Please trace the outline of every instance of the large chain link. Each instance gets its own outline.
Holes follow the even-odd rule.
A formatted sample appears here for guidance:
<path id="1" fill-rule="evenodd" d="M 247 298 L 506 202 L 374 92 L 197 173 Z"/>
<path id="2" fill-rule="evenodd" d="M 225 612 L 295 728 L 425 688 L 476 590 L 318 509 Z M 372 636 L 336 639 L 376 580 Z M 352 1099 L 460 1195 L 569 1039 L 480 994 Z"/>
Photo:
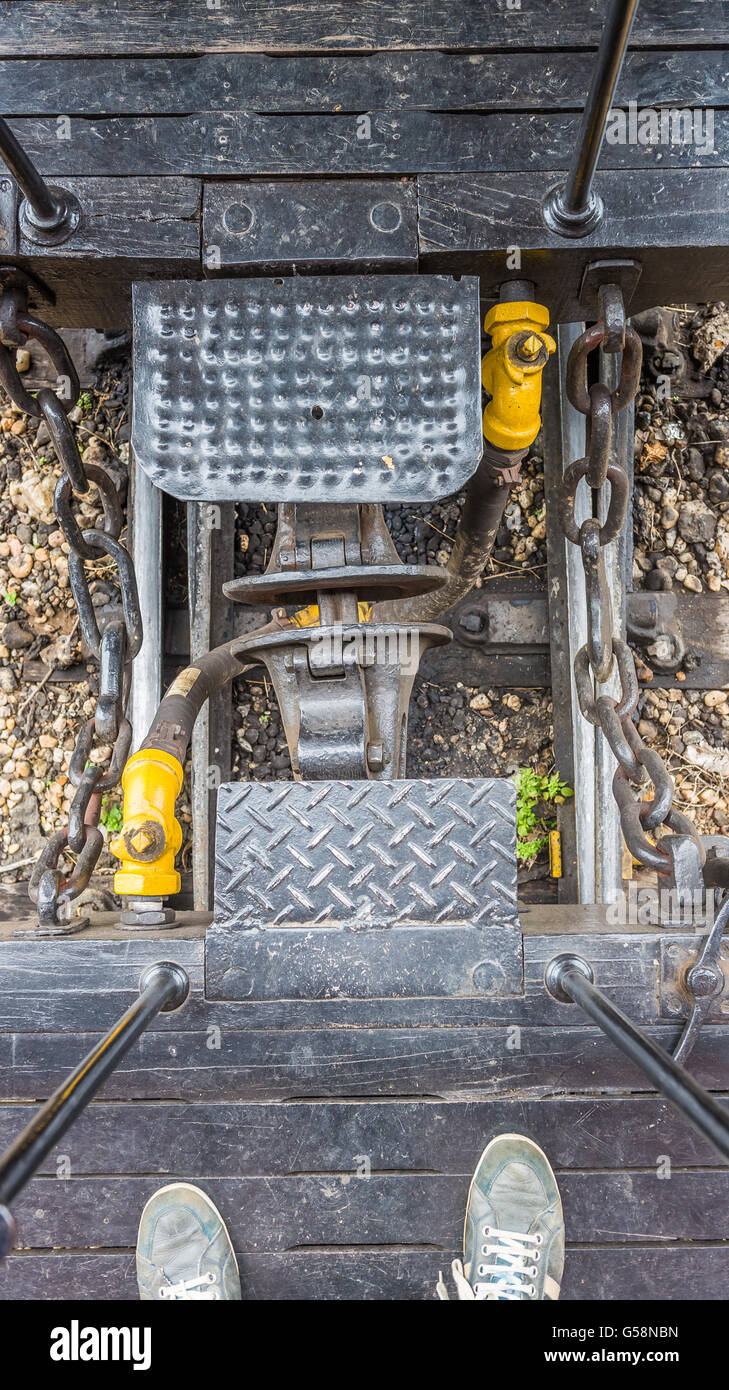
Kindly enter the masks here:
<path id="1" fill-rule="evenodd" d="M 642 344 L 635 330 L 626 324 L 622 295 L 617 286 L 606 286 L 601 296 L 601 318 L 578 337 L 570 350 L 566 375 L 566 392 L 571 405 L 586 417 L 586 456 L 568 465 L 563 474 L 558 501 L 559 521 L 568 541 L 580 548 L 585 580 L 588 629 L 586 644 L 575 655 L 574 670 L 579 707 L 584 717 L 602 732 L 618 763 L 612 785 L 626 845 L 637 861 L 664 876 L 672 875 L 673 858 L 665 846 L 666 836 L 655 844 L 651 838 L 661 827 L 695 841 L 702 865 L 706 854 L 693 823 L 673 807 L 673 782 L 659 752 L 646 746 L 632 719 L 640 695 L 635 660 L 629 647 L 615 632 L 611 600 L 604 560 L 604 547 L 620 535 L 627 517 L 631 483 L 625 469 L 610 457 L 614 416 L 634 399 L 640 384 Z M 594 352 L 605 354 L 622 353 L 619 382 L 615 392 L 598 380 L 588 387 L 589 356 Z M 576 491 L 582 479 L 593 491 L 593 513 L 578 525 L 575 518 Z M 616 668 L 620 689 L 618 699 L 597 689 L 610 679 Z M 654 791 L 649 799 L 635 799 L 632 788 L 644 790 L 651 783 Z M 611 488 L 606 509 L 599 509 L 599 495 L 606 484 Z M 602 523 L 595 512 L 605 514 Z"/>
<path id="2" fill-rule="evenodd" d="M 38 419 L 44 419 L 63 471 L 55 489 L 54 509 L 69 548 L 69 578 L 85 643 L 100 665 L 99 691 L 95 713 L 82 727 L 69 766 L 69 778 L 76 791 L 69 812 L 68 826 L 50 836 L 35 865 L 29 884 L 30 896 L 37 904 L 40 927 L 58 927 L 61 912 L 86 889 L 105 842 L 99 826 L 103 794 L 119 784 L 131 744 L 132 728 L 126 715 L 132 662 L 142 643 L 142 623 L 133 563 L 120 538 L 124 518 L 113 479 L 102 465 L 84 463 L 68 415 L 80 398 L 79 378 L 64 342 L 52 328 L 27 311 L 27 292 L 23 284 L 10 284 L 0 294 L 0 383 L 16 407 Z M 57 374 L 58 392 L 43 387 L 34 397 L 25 390 L 15 364 L 15 349 L 33 339 L 44 347 Z M 122 606 L 111 609 L 101 630 L 85 565 L 107 555 L 116 565 Z M 103 512 L 103 528 L 81 529 L 73 510 L 74 497 L 88 501 L 96 489 Z M 113 745 L 106 768 L 90 759 L 95 745 Z M 60 865 L 66 850 L 76 857 L 70 872 L 64 873 Z"/>

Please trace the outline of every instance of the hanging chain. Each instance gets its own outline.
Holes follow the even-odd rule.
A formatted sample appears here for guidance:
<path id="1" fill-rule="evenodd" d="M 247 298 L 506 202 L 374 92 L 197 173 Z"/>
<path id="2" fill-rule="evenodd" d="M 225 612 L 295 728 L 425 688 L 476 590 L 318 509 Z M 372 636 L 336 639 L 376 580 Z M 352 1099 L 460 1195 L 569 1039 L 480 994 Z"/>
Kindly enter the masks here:
<path id="1" fill-rule="evenodd" d="M 83 724 L 69 765 L 69 779 L 76 790 L 69 812 L 68 825 L 50 836 L 34 866 L 28 893 L 37 905 L 40 928 L 59 926 L 59 910 L 67 908 L 87 887 L 105 842 L 99 824 L 103 795 L 119 784 L 131 744 L 132 728 L 126 716 L 132 661 L 141 646 L 143 633 L 136 581 L 131 555 L 119 541 L 124 519 L 114 481 L 103 466 L 83 462 L 68 415 L 80 398 L 79 378 L 64 342 L 51 327 L 27 311 L 27 285 L 21 272 L 5 277 L 5 287 L 0 295 L 0 383 L 16 407 L 46 424 L 63 471 L 55 489 L 54 510 L 69 547 L 69 578 L 85 643 L 100 665 L 99 691 L 95 714 Z M 25 390 L 15 365 L 15 350 L 33 338 L 45 348 L 58 378 L 58 392 L 43 387 L 34 397 Z M 113 608 L 101 631 L 84 563 L 96 561 L 104 554 L 116 563 L 122 608 Z M 103 528 L 81 529 L 73 510 L 73 498 L 89 501 L 96 489 L 103 509 Z M 113 746 L 106 768 L 90 760 L 95 744 Z M 76 857 L 70 872 L 65 875 L 59 864 L 66 850 Z"/>
<path id="2" fill-rule="evenodd" d="M 630 479 L 622 466 L 610 458 L 614 415 L 627 407 L 636 395 L 640 382 L 642 343 L 634 329 L 626 324 L 622 294 L 616 285 L 603 286 L 600 296 L 601 318 L 578 337 L 569 354 L 566 375 L 566 394 L 572 406 L 586 417 L 586 456 L 568 465 L 563 475 L 558 502 L 559 522 L 568 541 L 580 548 L 585 578 L 588 631 L 586 644 L 575 655 L 574 670 L 578 701 L 583 717 L 601 730 L 617 761 L 612 791 L 619 809 L 622 832 L 628 848 L 637 861 L 665 876 L 673 874 L 673 859 L 664 837 L 656 844 L 649 839 L 663 826 L 675 835 L 688 836 L 696 844 L 702 866 L 706 853 L 693 823 L 673 807 L 673 782 L 659 752 L 646 746 L 632 719 L 640 694 L 634 657 L 626 642 L 615 633 L 609 586 L 603 557 L 604 547 L 619 536 L 625 523 L 630 495 Z M 588 386 L 588 358 L 595 350 L 602 354 L 622 353 L 619 383 L 613 392 L 600 380 Z M 576 492 L 582 478 L 597 496 L 608 483 L 610 491 L 604 522 L 590 515 L 578 526 L 575 517 Z M 597 693 L 597 687 L 608 681 L 616 667 L 620 688 L 619 698 Z M 649 782 L 654 787 L 651 799 L 635 800 L 632 788 L 644 791 Z"/>

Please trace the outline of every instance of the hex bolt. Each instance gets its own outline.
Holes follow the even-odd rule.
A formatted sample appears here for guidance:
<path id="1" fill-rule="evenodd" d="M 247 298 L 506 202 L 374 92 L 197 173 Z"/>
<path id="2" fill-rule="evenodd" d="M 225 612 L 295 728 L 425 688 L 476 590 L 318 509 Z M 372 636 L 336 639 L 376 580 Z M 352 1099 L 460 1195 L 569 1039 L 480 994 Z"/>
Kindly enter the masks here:
<path id="1" fill-rule="evenodd" d="M 461 615 L 459 619 L 459 626 L 470 634 L 477 635 L 484 631 L 486 624 L 486 619 L 485 615 L 472 610 Z"/>

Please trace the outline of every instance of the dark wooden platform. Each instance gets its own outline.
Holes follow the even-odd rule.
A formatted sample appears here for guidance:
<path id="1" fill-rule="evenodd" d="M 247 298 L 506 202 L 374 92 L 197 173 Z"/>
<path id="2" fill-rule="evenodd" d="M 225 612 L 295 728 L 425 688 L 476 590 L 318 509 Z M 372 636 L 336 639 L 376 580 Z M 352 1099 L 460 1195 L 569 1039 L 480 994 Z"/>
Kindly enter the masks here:
<path id="1" fill-rule="evenodd" d="M 714 117 L 713 147 L 608 145 L 597 181 L 607 212 L 600 230 L 574 246 L 544 231 L 539 203 L 567 168 L 605 12 L 603 0 L 531 0 L 517 11 L 499 0 L 309 3 L 118 0 L 0 0 L 0 108 L 47 177 L 77 192 L 85 216 L 78 235 L 62 247 L 41 251 L 16 236 L 11 183 L 0 179 L 0 252 L 44 276 L 56 297 L 45 316 L 62 327 L 117 328 L 129 322 L 134 280 L 398 269 L 477 273 L 487 300 L 507 273 L 532 277 L 555 322 L 581 319 L 580 287 L 587 262 L 608 254 L 640 258 L 643 270 L 632 307 L 725 297 L 729 262 L 729 6 L 719 0 L 642 0 L 618 95 L 619 104 L 708 108 Z M 0 1148 L 134 998 L 143 966 L 162 957 L 181 961 L 193 976 L 194 996 L 182 1012 L 156 1022 L 17 1203 L 21 1247 L 0 1273 L 0 1298 L 135 1298 L 134 1247 L 139 1212 L 151 1191 L 173 1176 L 200 1183 L 219 1205 L 238 1250 L 245 1298 L 427 1299 L 459 1246 L 468 1181 L 482 1147 L 499 1130 L 523 1130 L 543 1144 L 557 1171 L 565 1205 L 568 1247 L 563 1296 L 568 1299 L 720 1299 L 729 1276 L 728 1173 L 599 1032 L 544 994 L 543 965 L 562 948 L 580 950 L 593 962 L 598 983 L 665 1048 L 674 1046 L 680 1026 L 660 998 L 661 944 L 657 933 L 609 930 L 600 911 L 534 908 L 522 914 L 526 993 L 492 1000 L 327 1001 L 323 1023 L 310 1027 L 304 1005 L 289 1001 L 211 1002 L 204 997 L 204 925 L 125 939 L 107 924 L 65 943 L 13 941 L 8 923 L 0 927 Z M 719 1017 L 705 1027 L 689 1065 L 704 1086 L 729 1100 L 729 1032 Z M 506 255 L 521 248 L 519 269 Z"/>
<path id="2" fill-rule="evenodd" d="M 14 941 L 5 925 L 0 943 L 0 1148 L 8 1144 L 42 1101 L 135 996 L 139 974 L 149 962 L 166 957 L 183 962 L 193 981 L 193 998 L 181 1012 L 154 1023 L 16 1204 L 21 1246 L 0 1275 L 0 1298 L 135 1298 L 134 1247 L 139 1214 L 147 1197 L 165 1180 L 197 1180 L 216 1202 L 230 1227 L 240 1262 L 245 1298 L 422 1299 L 433 1297 L 437 1273 L 457 1254 L 471 1169 L 489 1137 L 502 1130 L 523 1131 L 543 1144 L 557 1171 L 565 1205 L 568 1243 L 565 1299 L 722 1298 L 729 1273 L 729 1250 L 725 1243 L 729 1174 L 669 1106 L 646 1090 L 641 1075 L 572 1009 L 552 1002 L 542 988 L 544 964 L 561 949 L 578 949 L 594 963 L 598 983 L 663 1046 L 673 1047 L 678 1029 L 660 1008 L 660 944 L 651 933 L 608 934 L 601 909 L 532 908 L 524 912 L 525 997 L 464 1001 L 461 1021 L 440 1026 L 437 1000 L 381 1003 L 379 1026 L 364 1021 L 361 1003 L 331 1000 L 327 1022 L 316 1028 L 301 1027 L 302 1003 L 208 1003 L 203 992 L 204 924 L 124 941 L 109 924 L 63 943 Z M 705 1027 L 690 1070 L 725 1100 L 729 1038 L 725 1024 Z"/>
<path id="3" fill-rule="evenodd" d="M 235 272 L 262 274 L 285 265 L 300 271 L 389 267 L 480 273 L 484 294 L 495 294 L 507 266 L 508 248 L 521 247 L 523 273 L 533 278 L 555 321 L 581 318 L 579 294 L 585 264 L 609 250 L 639 256 L 643 269 L 632 307 L 724 297 L 729 243 L 729 86 L 727 5 L 719 0 L 642 0 L 616 103 L 711 112 L 712 142 L 605 145 L 598 182 L 607 210 L 599 231 L 576 244 L 544 232 L 540 202 L 568 167 L 605 11 L 601 1 L 532 0 L 521 8 L 475 0 L 453 7 L 443 1 L 302 4 L 164 3 L 130 0 L 4 0 L 0 5 L 0 108 L 45 174 L 76 191 L 84 210 L 84 223 L 70 244 L 40 253 L 6 227 L 6 250 L 22 259 L 32 254 L 58 296 L 54 321 L 65 326 L 117 327 L 129 320 L 129 287 L 134 278 L 191 278 Z M 384 218 L 369 214 L 392 201 Z"/>

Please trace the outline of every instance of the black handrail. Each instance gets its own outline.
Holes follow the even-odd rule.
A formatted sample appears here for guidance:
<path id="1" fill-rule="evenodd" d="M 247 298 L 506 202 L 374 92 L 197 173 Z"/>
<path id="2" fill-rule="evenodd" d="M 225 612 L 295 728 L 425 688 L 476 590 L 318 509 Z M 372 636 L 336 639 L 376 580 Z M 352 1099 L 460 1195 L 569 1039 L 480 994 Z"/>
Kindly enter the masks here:
<path id="1" fill-rule="evenodd" d="M 724 1161 L 729 1162 L 729 1116 L 710 1094 L 667 1052 L 652 1041 L 614 1004 L 595 986 L 592 969 L 583 958 L 569 954 L 554 957 L 548 966 L 545 975 L 546 988 L 553 998 L 563 1003 L 576 1003 L 602 1030 L 619 1049 L 635 1063 L 666 1098 L 712 1146 Z"/>
<path id="2" fill-rule="evenodd" d="M 543 204 L 543 216 L 548 229 L 565 236 L 578 237 L 588 235 L 600 224 L 604 211 L 602 201 L 592 187 L 607 120 L 627 48 L 639 0 L 611 0 L 591 84 L 583 114 L 579 137 L 564 187 L 551 190 Z"/>
<path id="3" fill-rule="evenodd" d="M 64 242 L 80 224 L 80 207 L 74 194 L 67 190 L 47 184 L 5 120 L 0 117 L 0 156 L 19 186 L 24 196 L 20 211 L 20 225 L 24 235 L 29 239 L 40 244 L 53 245 Z"/>
<path id="4" fill-rule="evenodd" d="M 0 1260 L 9 1253 L 15 1242 L 15 1224 L 9 1205 L 33 1176 L 42 1161 L 86 1106 L 138 1037 L 158 1013 L 171 1011 L 183 1006 L 189 992 L 189 977 L 180 965 L 168 962 L 160 962 L 149 967 L 140 978 L 140 997 L 55 1092 L 0 1159 Z"/>

